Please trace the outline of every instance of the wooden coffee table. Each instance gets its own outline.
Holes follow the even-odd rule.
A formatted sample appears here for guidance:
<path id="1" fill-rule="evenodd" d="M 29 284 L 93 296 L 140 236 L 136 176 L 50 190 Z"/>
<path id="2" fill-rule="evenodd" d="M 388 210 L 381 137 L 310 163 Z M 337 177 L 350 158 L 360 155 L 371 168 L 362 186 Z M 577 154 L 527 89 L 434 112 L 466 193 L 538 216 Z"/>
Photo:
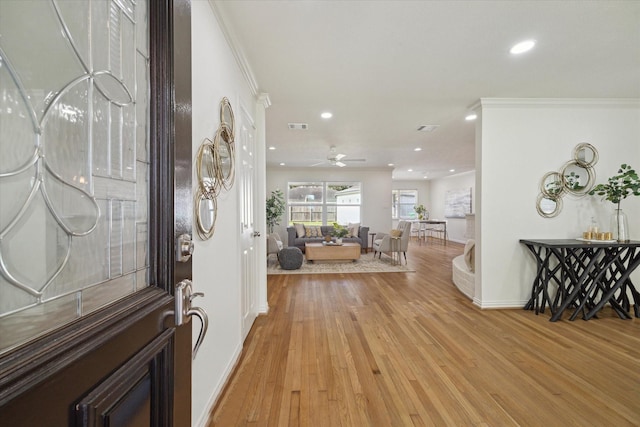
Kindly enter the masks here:
<path id="1" fill-rule="evenodd" d="M 356 243 L 344 243 L 341 245 L 324 245 L 321 243 L 305 243 L 305 256 L 308 261 L 354 261 L 360 258 L 361 248 L 360 244 Z"/>

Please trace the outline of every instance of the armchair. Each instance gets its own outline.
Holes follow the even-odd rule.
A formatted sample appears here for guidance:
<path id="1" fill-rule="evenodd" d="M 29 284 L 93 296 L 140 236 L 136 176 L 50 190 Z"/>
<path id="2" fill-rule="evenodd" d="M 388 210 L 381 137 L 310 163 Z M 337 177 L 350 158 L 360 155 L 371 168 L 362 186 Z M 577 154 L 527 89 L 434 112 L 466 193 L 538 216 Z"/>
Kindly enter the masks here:
<path id="1" fill-rule="evenodd" d="M 267 257 L 272 254 L 278 254 L 283 247 L 283 243 L 278 233 L 270 233 L 267 237 Z"/>
<path id="2" fill-rule="evenodd" d="M 398 225 L 396 229 L 400 231 L 400 240 L 399 249 L 395 250 L 404 254 L 405 264 L 407 261 L 406 254 L 411 234 L 411 223 L 407 221 L 399 221 Z M 392 250 L 391 235 L 386 233 L 377 233 L 376 238 L 373 243 L 374 257 L 379 253 L 380 253 L 379 257 L 380 259 L 383 252 L 389 254 Z M 398 246 L 394 247 L 398 248 Z"/>

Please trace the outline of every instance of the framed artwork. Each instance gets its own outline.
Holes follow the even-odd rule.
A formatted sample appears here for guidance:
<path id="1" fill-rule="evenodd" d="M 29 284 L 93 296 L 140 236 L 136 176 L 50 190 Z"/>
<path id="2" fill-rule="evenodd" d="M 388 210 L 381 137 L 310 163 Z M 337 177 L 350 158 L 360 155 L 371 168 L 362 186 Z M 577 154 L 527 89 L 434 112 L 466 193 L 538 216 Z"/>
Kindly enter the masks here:
<path id="1" fill-rule="evenodd" d="M 454 190 L 450 190 L 445 193 L 445 218 L 465 218 L 465 215 L 471 213 L 472 202 L 471 195 L 471 188 L 465 188 L 467 189 Z"/>

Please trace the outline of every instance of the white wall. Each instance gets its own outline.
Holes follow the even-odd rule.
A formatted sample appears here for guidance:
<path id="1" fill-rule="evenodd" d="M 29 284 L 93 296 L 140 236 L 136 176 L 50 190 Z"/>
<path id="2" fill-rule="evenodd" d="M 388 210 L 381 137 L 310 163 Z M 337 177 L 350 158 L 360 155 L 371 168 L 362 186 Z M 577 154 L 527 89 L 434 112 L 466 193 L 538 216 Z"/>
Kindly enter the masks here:
<path id="1" fill-rule="evenodd" d="M 476 198 L 475 183 L 475 170 L 438 179 L 431 180 L 431 190 L 429 206 L 430 206 L 430 219 L 443 219 L 447 221 L 447 231 L 450 240 L 461 243 L 465 243 L 469 238 L 465 236 L 466 228 L 466 218 L 445 218 L 444 212 L 445 210 L 445 199 L 447 191 L 466 189 L 471 188 L 472 213 L 476 212 L 475 203 Z"/>
<path id="2" fill-rule="evenodd" d="M 591 100 L 481 99 L 480 114 L 477 130 L 477 175 L 476 234 L 477 240 L 476 277 L 476 303 L 482 307 L 521 307 L 528 299 L 534 274 L 535 261 L 518 239 L 528 238 L 532 239 L 573 238 L 579 237 L 594 215 L 602 225 L 606 225 L 614 204 L 589 196 L 580 198 L 565 196 L 563 211 L 557 217 L 549 219 L 538 216 L 535 205 L 540 180 L 546 172 L 557 171 L 571 158 L 574 147 L 581 142 L 587 142 L 595 146 L 599 153 L 599 161 L 596 165 L 596 183 L 602 183 L 616 173 L 621 163 L 629 163 L 636 168 L 640 168 L 640 100 Z M 629 217 L 632 240 L 640 240 L 640 197 L 631 197 L 623 200 L 622 207 Z M 632 277 L 636 283 L 640 283 L 640 271 L 636 271 Z"/>
<path id="3" fill-rule="evenodd" d="M 266 193 L 269 197 L 272 190 L 281 189 L 286 197 L 287 183 L 294 181 L 357 181 L 362 183 L 362 194 L 361 225 L 370 227 L 370 231 L 377 232 L 382 231 L 386 232 L 392 228 L 391 213 L 391 171 L 386 169 L 367 169 L 331 168 L 327 169 L 317 168 L 277 168 L 267 168 L 266 177 L 267 186 Z M 280 225 L 273 230 L 278 232 L 286 244 L 286 226 L 287 218 L 283 218 Z"/>
<path id="4" fill-rule="evenodd" d="M 209 318 L 209 328 L 208 333 L 193 365 L 192 378 L 192 415 L 193 425 L 205 425 L 210 410 L 220 392 L 242 349 L 240 295 L 240 249 L 237 181 L 231 191 L 222 191 L 217 200 L 218 215 L 213 238 L 204 242 L 196 238 L 193 259 L 193 279 L 195 291 L 204 292 L 206 297 L 197 299 L 196 303 L 207 311 Z M 240 114 L 241 105 L 255 117 L 255 99 L 246 83 L 209 3 L 205 1 L 193 1 L 192 6 L 192 68 L 193 102 L 192 108 L 193 128 L 193 155 L 206 137 L 212 139 L 219 124 L 219 103 L 224 96 L 228 97 L 237 118 Z M 199 327 L 196 321 L 194 328 L 194 341 Z"/>

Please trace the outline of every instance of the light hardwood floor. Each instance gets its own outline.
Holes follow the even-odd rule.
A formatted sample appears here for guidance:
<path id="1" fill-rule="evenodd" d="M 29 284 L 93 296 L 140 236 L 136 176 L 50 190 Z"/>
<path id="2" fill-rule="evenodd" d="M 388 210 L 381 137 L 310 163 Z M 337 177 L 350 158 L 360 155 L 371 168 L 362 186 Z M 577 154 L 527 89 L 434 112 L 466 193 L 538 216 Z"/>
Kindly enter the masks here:
<path id="1" fill-rule="evenodd" d="M 211 415 L 209 426 L 503 426 L 640 426 L 640 319 L 621 320 L 608 308 L 596 320 L 549 322 L 549 312 L 539 315 L 523 310 L 479 310 L 455 288 L 451 281 L 451 259 L 463 252 L 460 244 L 418 246 L 412 242 L 408 253 L 409 265 L 418 271 L 411 273 L 318 275 L 280 275 L 268 277 L 269 315 L 259 316 L 246 340 L 243 355 Z"/>

